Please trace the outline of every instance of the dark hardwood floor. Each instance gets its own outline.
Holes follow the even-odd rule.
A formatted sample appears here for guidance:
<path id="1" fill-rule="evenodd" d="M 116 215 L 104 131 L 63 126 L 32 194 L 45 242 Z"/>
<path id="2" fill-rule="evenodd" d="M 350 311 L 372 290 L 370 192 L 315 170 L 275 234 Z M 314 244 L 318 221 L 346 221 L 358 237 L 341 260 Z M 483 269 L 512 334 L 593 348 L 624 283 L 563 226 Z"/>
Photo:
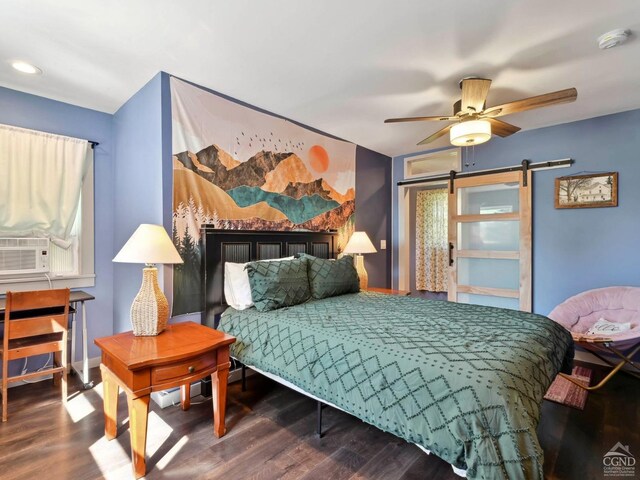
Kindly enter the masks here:
<path id="1" fill-rule="evenodd" d="M 148 479 L 345 479 L 458 479 L 447 463 L 348 415 L 330 408 L 323 410 L 325 436 L 319 440 L 315 434 L 315 402 L 259 375 L 248 377 L 248 391 L 241 393 L 239 383 L 230 385 L 227 412 L 227 435 L 220 439 L 213 437 L 211 402 L 196 404 L 198 397 L 188 412 L 182 412 L 179 407 L 159 408 L 152 401 L 147 452 Z M 104 440 L 101 392 L 98 370 L 91 371 L 98 384 L 93 390 L 81 391 L 76 378 L 71 376 L 70 401 L 66 410 L 60 402 L 59 391 L 46 382 L 12 388 L 9 394 L 9 422 L 0 425 L 0 476 L 3 480 L 40 478 L 44 480 L 63 479 L 131 478 L 130 450 L 125 397 L 121 393 L 119 404 L 119 436 L 111 442 Z M 618 375 L 601 392 L 591 393 L 584 412 L 545 401 L 539 434 L 545 453 L 545 471 L 548 479 L 603 479 L 602 457 L 617 441 L 629 446 L 636 459 L 640 453 L 640 382 L 625 375 Z"/>

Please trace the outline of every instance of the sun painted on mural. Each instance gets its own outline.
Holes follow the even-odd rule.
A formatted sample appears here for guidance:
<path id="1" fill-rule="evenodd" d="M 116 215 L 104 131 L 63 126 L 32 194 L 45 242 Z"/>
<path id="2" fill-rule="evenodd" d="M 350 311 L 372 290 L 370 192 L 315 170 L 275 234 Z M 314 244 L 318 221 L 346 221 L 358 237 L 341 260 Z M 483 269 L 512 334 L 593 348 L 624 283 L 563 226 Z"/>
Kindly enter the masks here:
<path id="1" fill-rule="evenodd" d="M 202 308 L 200 268 L 200 228 L 203 223 L 226 229 L 339 231 L 338 249 L 344 245 L 354 228 L 355 194 L 355 145 L 319 134 L 285 120 L 244 107 L 182 81 L 171 78 L 173 151 L 173 233 L 174 241 L 185 263 L 174 268 L 173 315 L 198 311 Z"/>
<path id="2" fill-rule="evenodd" d="M 328 168 L 329 164 L 329 157 L 327 152 L 322 146 L 318 145 L 314 145 L 309 149 L 308 156 L 312 167 L 316 172 L 321 173 L 325 172 Z"/>

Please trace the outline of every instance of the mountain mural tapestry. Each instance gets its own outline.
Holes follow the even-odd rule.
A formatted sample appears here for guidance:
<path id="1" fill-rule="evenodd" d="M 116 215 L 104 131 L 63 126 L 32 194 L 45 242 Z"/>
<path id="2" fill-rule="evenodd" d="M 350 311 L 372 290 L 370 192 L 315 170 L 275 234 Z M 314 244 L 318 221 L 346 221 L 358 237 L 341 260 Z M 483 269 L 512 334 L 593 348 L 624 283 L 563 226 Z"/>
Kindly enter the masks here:
<path id="1" fill-rule="evenodd" d="M 175 78 L 171 78 L 173 173 L 173 240 L 185 263 L 174 267 L 173 288 L 173 315 L 202 311 L 201 247 L 200 230 L 201 224 L 214 224 L 217 228 L 267 230 L 338 230 L 340 250 L 354 229 L 355 193 L 355 145 L 320 134 L 290 122 L 235 103 Z"/>

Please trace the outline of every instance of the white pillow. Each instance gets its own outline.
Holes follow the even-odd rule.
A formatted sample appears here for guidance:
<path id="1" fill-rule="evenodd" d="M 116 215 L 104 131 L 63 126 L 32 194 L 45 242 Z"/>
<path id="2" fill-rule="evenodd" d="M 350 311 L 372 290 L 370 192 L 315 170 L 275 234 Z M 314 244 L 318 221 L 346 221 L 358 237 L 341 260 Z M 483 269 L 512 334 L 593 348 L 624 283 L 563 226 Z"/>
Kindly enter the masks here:
<path id="1" fill-rule="evenodd" d="M 613 335 L 625 332 L 631 329 L 631 325 L 630 322 L 624 323 L 616 323 L 608 321 L 604 318 L 600 318 L 588 331 L 587 334 L 604 336 L 609 335 Z"/>
<path id="2" fill-rule="evenodd" d="M 224 287 L 227 304 L 237 310 L 243 310 L 253 306 L 249 281 L 248 274 L 244 269 L 247 263 L 239 263 L 225 262 L 225 276 Z"/>
<path id="3" fill-rule="evenodd" d="M 252 299 L 248 273 L 245 269 L 246 263 L 241 263 L 225 262 L 224 271 L 224 292 L 227 304 L 237 310 L 246 310 L 254 305 Z M 291 257 L 263 260 L 264 261 L 274 261 L 291 260 L 295 258 L 292 255 Z"/>

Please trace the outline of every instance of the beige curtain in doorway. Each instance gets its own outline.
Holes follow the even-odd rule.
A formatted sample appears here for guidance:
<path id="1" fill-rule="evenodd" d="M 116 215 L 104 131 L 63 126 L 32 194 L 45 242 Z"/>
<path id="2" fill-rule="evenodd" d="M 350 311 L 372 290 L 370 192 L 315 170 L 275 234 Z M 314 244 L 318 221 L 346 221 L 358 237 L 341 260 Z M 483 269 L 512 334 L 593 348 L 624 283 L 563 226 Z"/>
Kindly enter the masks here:
<path id="1" fill-rule="evenodd" d="M 434 292 L 446 292 L 448 284 L 448 189 L 437 189 L 435 190 L 425 190 L 417 192 L 416 213 L 416 289 Z"/>

